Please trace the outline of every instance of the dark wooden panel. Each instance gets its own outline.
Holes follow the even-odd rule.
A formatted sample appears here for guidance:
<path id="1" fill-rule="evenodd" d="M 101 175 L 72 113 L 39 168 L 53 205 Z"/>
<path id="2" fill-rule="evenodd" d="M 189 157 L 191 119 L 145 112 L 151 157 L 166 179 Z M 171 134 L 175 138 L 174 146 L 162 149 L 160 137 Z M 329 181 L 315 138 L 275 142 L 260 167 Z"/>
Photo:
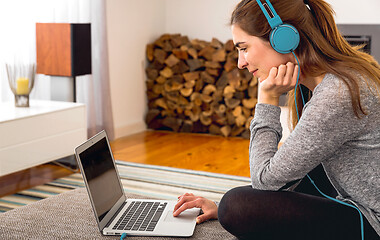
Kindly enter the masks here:
<path id="1" fill-rule="evenodd" d="M 92 73 L 91 54 L 91 24 L 71 24 L 71 28 L 72 54 L 72 76 L 78 76 Z"/>

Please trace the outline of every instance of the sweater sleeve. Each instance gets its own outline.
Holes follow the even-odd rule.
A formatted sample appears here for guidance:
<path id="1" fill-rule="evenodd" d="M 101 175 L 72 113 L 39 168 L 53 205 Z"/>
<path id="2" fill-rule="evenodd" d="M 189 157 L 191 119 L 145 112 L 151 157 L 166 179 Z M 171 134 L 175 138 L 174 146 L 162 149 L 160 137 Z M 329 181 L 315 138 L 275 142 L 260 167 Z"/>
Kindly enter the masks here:
<path id="1" fill-rule="evenodd" d="M 287 184 L 302 178 L 320 163 L 327 160 L 346 142 L 355 137 L 363 128 L 353 111 L 349 92 L 346 86 L 335 77 L 331 75 L 315 88 L 312 99 L 305 106 L 302 117 L 296 127 L 280 148 L 278 148 L 282 130 L 280 122 L 280 115 L 281 109 L 276 106 L 265 104 L 257 104 L 254 118 L 251 123 L 251 134 L 249 154 L 250 158 L 250 170 L 253 187 L 258 189 L 273 190 L 279 190 Z"/>

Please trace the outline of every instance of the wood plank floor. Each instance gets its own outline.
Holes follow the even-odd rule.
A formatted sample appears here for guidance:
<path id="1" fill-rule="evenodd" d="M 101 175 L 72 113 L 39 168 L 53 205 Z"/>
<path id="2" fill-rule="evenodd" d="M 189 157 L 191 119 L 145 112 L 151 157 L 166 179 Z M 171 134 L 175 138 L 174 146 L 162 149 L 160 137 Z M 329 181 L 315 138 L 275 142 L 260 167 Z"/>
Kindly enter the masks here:
<path id="1" fill-rule="evenodd" d="M 204 171 L 242 176 L 249 176 L 249 165 L 248 154 L 249 140 L 238 138 L 227 138 L 205 134 L 179 133 L 160 131 L 148 131 L 150 130 L 139 133 L 111 141 L 111 146 L 115 159 L 132 162 Z M 0 178 L 0 197 L 7 195 L 45 183 L 73 173 L 66 169 L 52 164 L 45 164 L 36 167 L 1 177 Z"/>
<path id="2" fill-rule="evenodd" d="M 22 190 L 28 189 L 32 187 L 50 182 L 55 179 L 70 175 L 72 171 L 62 167 L 56 165 L 52 163 L 48 163 L 14 173 L 10 174 L 0 177 L 0 197 L 8 195 L 13 194 Z"/>
<path id="3" fill-rule="evenodd" d="M 122 138 L 115 140 L 111 144 L 115 159 L 126 161 L 149 164 L 197 170 L 219 173 L 243 176 L 249 176 L 249 165 L 248 154 L 249 140 L 238 138 L 227 138 L 205 134 L 177 133 L 158 131 L 145 131 L 145 132 Z"/>

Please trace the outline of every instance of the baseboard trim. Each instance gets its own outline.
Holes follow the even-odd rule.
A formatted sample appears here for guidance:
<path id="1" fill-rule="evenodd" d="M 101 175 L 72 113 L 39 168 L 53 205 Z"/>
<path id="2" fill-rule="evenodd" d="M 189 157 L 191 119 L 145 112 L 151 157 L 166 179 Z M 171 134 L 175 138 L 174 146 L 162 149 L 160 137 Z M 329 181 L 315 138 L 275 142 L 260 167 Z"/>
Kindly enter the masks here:
<path id="1" fill-rule="evenodd" d="M 114 131 L 115 139 L 127 136 L 144 131 L 147 129 L 144 121 L 139 122 L 135 123 L 134 123 L 119 127 L 115 127 L 115 133 Z"/>

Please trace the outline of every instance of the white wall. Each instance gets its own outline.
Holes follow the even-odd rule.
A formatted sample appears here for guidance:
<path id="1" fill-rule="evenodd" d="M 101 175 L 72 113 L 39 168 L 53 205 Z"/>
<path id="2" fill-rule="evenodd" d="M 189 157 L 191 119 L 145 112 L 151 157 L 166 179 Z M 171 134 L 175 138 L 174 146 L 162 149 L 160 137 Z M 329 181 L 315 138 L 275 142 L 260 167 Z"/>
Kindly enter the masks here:
<path id="1" fill-rule="evenodd" d="M 107 24 L 109 51 L 109 59 L 112 101 L 115 132 L 115 137 L 117 138 L 145 130 L 144 118 L 147 108 L 145 86 L 145 66 L 146 62 L 145 53 L 146 44 L 151 43 L 163 33 L 180 33 L 192 39 L 196 38 L 208 41 L 215 37 L 224 42 L 231 38 L 230 30 L 228 25 L 230 15 L 234 7 L 240 0 L 107 0 Z M 336 22 L 348 24 L 380 24 L 380 16 L 378 12 L 380 5 L 380 0 L 361 0 L 360 2 L 351 0 L 327 0 L 333 7 L 336 13 Z"/>
<path id="2" fill-rule="evenodd" d="M 145 129 L 144 117 L 147 104 L 145 95 L 145 50 L 146 44 L 153 41 L 165 32 L 164 24 L 165 18 L 165 7 L 164 0 L 107 0 L 106 4 L 108 48 L 109 54 L 109 67 L 111 86 L 111 99 L 113 107 L 113 113 L 115 134 L 115 138 L 141 131 Z"/>
<path id="3" fill-rule="evenodd" d="M 336 22 L 340 24 L 380 24 L 380 16 L 379 12 L 380 8 L 380 0 L 359 0 L 361 1 L 353 0 L 326 0 L 326 2 L 330 3 L 336 13 Z"/>
<path id="4" fill-rule="evenodd" d="M 213 36 L 223 42 L 224 42 L 231 38 L 229 23 L 231 14 L 235 5 L 241 0 L 166 0 L 165 30 L 169 33 L 180 33 L 188 36 L 191 38 L 198 38 L 202 40 L 211 41 Z"/>

